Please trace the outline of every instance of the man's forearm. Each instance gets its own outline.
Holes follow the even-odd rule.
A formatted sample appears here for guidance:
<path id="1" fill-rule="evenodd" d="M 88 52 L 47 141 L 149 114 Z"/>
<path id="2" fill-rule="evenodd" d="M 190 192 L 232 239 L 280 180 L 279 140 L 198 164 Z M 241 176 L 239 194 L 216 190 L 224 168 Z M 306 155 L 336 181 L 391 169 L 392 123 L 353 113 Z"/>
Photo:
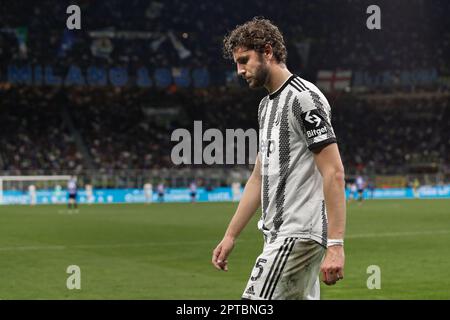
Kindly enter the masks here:
<path id="1" fill-rule="evenodd" d="M 345 232 L 346 216 L 345 186 L 344 173 L 343 171 L 332 171 L 323 177 L 324 189 L 324 194 L 327 211 L 328 221 L 328 239 L 344 239 Z"/>
<path id="2" fill-rule="evenodd" d="M 225 236 L 230 237 L 234 239 L 238 237 L 241 232 L 249 222 L 253 215 L 259 207 L 261 203 L 261 180 L 251 176 L 246 185 L 241 199 L 239 203 L 238 207 L 226 231 Z"/>

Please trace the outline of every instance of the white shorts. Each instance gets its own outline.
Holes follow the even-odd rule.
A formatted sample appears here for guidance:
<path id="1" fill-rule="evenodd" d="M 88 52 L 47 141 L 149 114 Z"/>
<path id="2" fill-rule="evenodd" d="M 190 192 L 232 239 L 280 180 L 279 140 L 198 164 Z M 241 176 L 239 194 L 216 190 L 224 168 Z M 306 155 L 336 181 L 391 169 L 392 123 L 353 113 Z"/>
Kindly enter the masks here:
<path id="1" fill-rule="evenodd" d="M 303 239 L 292 237 L 279 239 L 272 243 L 266 243 L 262 253 L 256 260 L 255 266 L 242 296 L 242 299 L 259 300 L 320 300 L 320 287 L 319 276 L 320 266 L 326 251 L 324 247 L 315 241 L 308 239 Z"/>

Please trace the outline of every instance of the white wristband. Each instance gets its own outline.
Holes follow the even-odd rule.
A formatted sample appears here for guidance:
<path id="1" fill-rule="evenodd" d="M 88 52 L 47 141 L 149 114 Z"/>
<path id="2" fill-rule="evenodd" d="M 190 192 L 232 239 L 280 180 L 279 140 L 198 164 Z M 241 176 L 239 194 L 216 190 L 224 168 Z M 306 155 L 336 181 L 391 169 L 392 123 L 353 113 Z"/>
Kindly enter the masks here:
<path id="1" fill-rule="evenodd" d="M 328 239 L 327 242 L 327 247 L 336 246 L 343 246 L 344 244 L 344 240 L 342 239 Z"/>

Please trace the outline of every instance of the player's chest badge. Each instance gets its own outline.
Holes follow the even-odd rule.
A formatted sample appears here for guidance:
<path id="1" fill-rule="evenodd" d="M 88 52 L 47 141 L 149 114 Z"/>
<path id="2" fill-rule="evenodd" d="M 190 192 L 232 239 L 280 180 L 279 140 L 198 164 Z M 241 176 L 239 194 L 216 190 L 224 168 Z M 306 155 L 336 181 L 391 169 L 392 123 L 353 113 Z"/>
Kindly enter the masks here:
<path id="1" fill-rule="evenodd" d="M 275 126 L 278 126 L 281 120 L 281 111 L 277 111 L 275 118 L 275 123 L 274 121 Z"/>

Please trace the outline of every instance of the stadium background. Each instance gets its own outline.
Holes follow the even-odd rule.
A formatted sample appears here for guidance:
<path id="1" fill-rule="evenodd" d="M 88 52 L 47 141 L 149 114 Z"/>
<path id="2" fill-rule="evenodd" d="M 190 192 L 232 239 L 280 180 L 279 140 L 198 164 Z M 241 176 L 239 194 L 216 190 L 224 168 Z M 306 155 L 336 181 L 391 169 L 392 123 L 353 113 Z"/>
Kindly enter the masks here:
<path id="1" fill-rule="evenodd" d="M 450 4 L 446 1 L 376 1 L 381 10 L 381 30 L 369 30 L 366 26 L 368 1 L 226 1 L 83 1 L 9 1 L 2 4 L 0 21 L 0 176 L 77 175 L 80 189 L 79 200 L 84 203 L 84 184 L 93 184 L 96 203 L 132 202 L 137 204 L 81 205 L 79 215 L 65 213 L 65 182 L 3 182 L 3 204 L 16 203 L 24 206 L 1 206 L 0 270 L 8 280 L 0 285 L 0 298 L 141 298 L 145 299 L 200 298 L 238 298 L 260 246 L 260 237 L 250 225 L 233 256 L 237 271 L 225 276 L 216 274 L 207 263 L 212 249 L 219 240 L 236 205 L 233 198 L 230 186 L 233 182 L 245 183 L 252 165 L 173 165 L 170 155 L 175 143 L 170 140 L 173 130 L 184 127 L 193 133 L 193 122 L 201 119 L 204 129 L 257 129 L 257 106 L 265 90 L 250 91 L 237 77 L 233 63 L 222 58 L 221 43 L 225 32 L 255 16 L 266 16 L 281 28 L 287 45 L 289 70 L 320 86 L 332 105 L 332 123 L 337 136 L 349 184 L 361 174 L 374 192 L 367 191 L 364 205 L 348 204 L 348 279 L 340 287 L 324 289 L 324 298 L 448 298 L 448 280 L 438 281 L 437 271 L 450 267 L 450 260 L 444 245 L 449 239 L 449 200 L 432 200 L 428 198 L 449 198 L 450 64 Z M 189 201 L 189 185 L 193 180 L 198 183 L 200 204 L 143 204 L 143 185 L 164 183 L 167 188 L 166 200 Z M 387 272 L 387 288 L 377 291 L 366 289 L 366 267 L 375 263 Z M 66 290 L 66 266 L 79 263 L 83 272 L 83 289 L 78 292 Z M 81 7 L 81 30 L 66 29 L 67 7 L 73 3 Z M 56 203 L 48 206 L 29 207 L 28 184 L 36 184 L 39 203 Z M 370 200 L 374 197 L 395 199 L 421 197 L 429 200 Z M 414 263 L 422 266 L 423 273 L 407 272 Z M 416 179 L 420 186 L 416 197 L 411 190 Z M 230 285 L 220 289 L 225 277 Z M 398 250 L 387 250 L 396 243 Z M 55 194 L 58 183 L 63 189 Z"/>

